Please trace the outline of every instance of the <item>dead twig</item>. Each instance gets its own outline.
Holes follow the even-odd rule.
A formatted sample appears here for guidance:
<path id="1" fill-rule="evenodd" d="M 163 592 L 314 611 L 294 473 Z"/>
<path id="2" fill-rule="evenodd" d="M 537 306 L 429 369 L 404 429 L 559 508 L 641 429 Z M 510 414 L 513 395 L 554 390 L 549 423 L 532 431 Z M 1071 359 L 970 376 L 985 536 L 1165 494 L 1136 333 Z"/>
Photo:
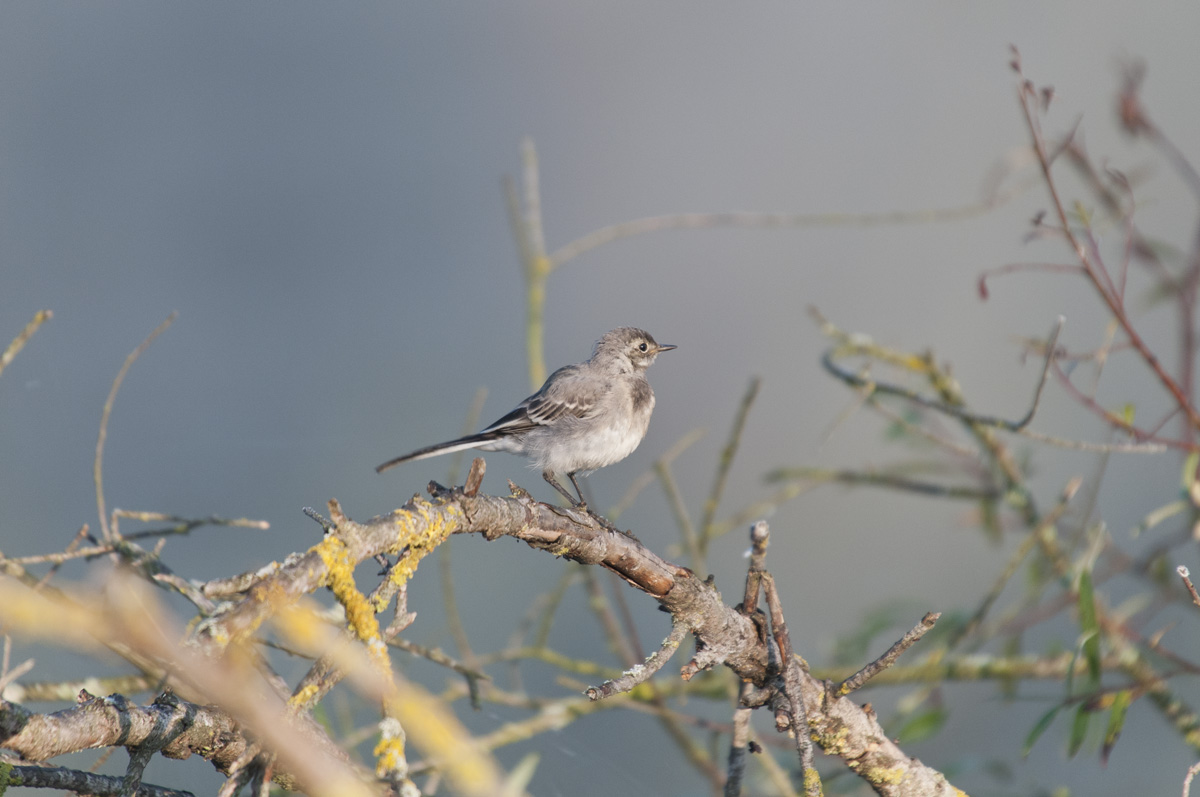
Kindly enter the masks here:
<path id="1" fill-rule="evenodd" d="M 917 642 L 935 625 L 941 614 L 932 612 L 926 614 L 919 623 L 894 644 L 881 656 L 838 685 L 833 692 L 839 696 L 845 696 L 860 688 L 879 673 L 891 667 L 905 651 Z"/>
<path id="2" fill-rule="evenodd" d="M 94 459 L 93 474 L 99 518 L 103 540 L 111 543 L 113 536 L 108 524 L 103 487 L 103 457 L 108 424 L 116 397 L 124 378 L 132 365 L 159 335 L 171 325 L 178 314 L 174 311 L 157 327 L 128 355 L 113 382 L 103 407 Z"/>

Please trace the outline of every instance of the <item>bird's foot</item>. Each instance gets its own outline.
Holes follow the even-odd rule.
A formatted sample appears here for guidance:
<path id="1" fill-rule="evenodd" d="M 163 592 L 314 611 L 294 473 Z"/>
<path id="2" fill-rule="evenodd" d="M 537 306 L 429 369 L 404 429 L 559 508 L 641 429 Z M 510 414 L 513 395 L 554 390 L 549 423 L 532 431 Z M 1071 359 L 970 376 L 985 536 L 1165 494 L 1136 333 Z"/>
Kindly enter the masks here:
<path id="1" fill-rule="evenodd" d="M 586 512 L 588 516 L 597 522 L 604 528 L 609 531 L 626 534 L 605 517 L 587 507 L 586 503 L 581 502 L 576 508 Z"/>

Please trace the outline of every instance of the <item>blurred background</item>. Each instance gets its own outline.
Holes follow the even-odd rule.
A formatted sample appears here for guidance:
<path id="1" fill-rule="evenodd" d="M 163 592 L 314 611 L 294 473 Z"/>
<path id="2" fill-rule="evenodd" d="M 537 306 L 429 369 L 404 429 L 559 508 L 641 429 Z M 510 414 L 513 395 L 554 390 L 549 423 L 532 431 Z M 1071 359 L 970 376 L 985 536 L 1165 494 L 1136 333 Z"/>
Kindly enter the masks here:
<path id="1" fill-rule="evenodd" d="M 388 511 L 448 472 L 448 460 L 421 461 L 376 476 L 376 463 L 460 433 L 477 390 L 489 390 L 480 422 L 495 420 L 531 391 L 525 345 L 525 288 L 500 183 L 520 173 L 523 136 L 536 144 L 548 249 L 609 224 L 666 212 L 739 211 L 852 214 L 964 207 L 1030 175 L 1009 45 L 1019 46 L 1028 76 L 1057 90 L 1046 132 L 1060 134 L 1079 122 L 1096 161 L 1146 178 L 1137 188 L 1143 229 L 1186 251 L 1192 244 L 1197 208 L 1169 168 L 1115 124 L 1115 96 L 1125 64 L 1145 59 L 1147 112 L 1178 142 L 1195 143 L 1200 4 L 1171 2 L 686 4 L 682 3 L 74 3 L 44 0 L 0 4 L 0 341 L 7 343 L 40 308 L 55 312 L 0 380 L 0 549 L 12 556 L 62 549 L 84 522 L 96 527 L 92 464 L 101 407 L 124 357 L 173 310 L 180 317 L 132 368 L 111 416 L 104 473 L 109 507 L 269 520 L 270 530 L 210 529 L 170 540 L 163 556 L 182 575 L 203 579 L 249 570 L 313 544 L 321 531 L 299 511 L 336 497 L 359 520 Z M 982 271 L 1018 261 L 1066 262 L 1060 242 L 1026 240 L 1030 220 L 1047 202 L 1037 185 L 990 212 L 948 223 L 660 232 L 600 247 L 560 268 L 548 280 L 545 353 L 549 368 L 584 359 L 604 330 L 633 324 L 678 347 L 649 372 L 659 400 L 648 438 L 631 458 L 588 479 L 596 507 L 609 507 L 678 440 L 697 427 L 708 431 L 674 466 L 684 501 L 697 518 L 738 403 L 751 377 L 763 378 L 719 517 L 770 495 L 762 476 L 781 465 L 868 467 L 894 459 L 877 418 L 845 414 L 856 398 L 819 367 L 824 342 L 806 310 L 814 305 L 842 328 L 949 362 L 977 410 L 1017 418 L 1025 412 L 1039 369 L 1021 358 L 1020 338 L 1046 335 L 1060 313 L 1069 319 L 1062 342 L 1074 351 L 1100 346 L 1106 321 L 1090 288 L 1071 276 L 1019 275 L 996 280 L 985 303 L 975 287 Z M 972 607 L 1003 566 L 1008 545 L 985 541 L 962 506 L 881 491 L 822 488 L 775 511 L 769 567 L 778 575 L 796 647 L 815 665 L 881 604 L 912 605 L 910 626 L 926 611 Z M 1025 794 L 1062 785 L 1079 794 L 1175 792 L 1193 756 L 1153 710 L 1135 711 L 1106 769 L 1091 749 L 1070 760 L 1052 732 L 1022 761 L 1021 741 L 1062 689 L 1050 683 L 1007 705 L 990 686 L 949 689 L 950 727 L 909 750 L 974 794 Z M 509 766 L 534 749 L 542 756 L 531 790 L 537 795 L 702 795 L 707 789 L 650 717 L 606 711 L 498 754 Z M 452 540 L 460 606 L 477 651 L 502 646 L 531 600 L 557 583 L 563 563 L 509 541 Z M 1178 491 L 1178 458 L 1116 457 L 1109 462 L 1098 512 L 1119 538 Z M 438 567 L 427 562 L 410 587 L 414 642 L 453 648 L 443 622 Z M 678 534 L 662 491 L 652 485 L 620 519 L 653 549 L 678 556 Z M 1097 456 L 1014 442 L 1036 462 L 1041 500 L 1052 501 L 1070 476 L 1096 474 Z M 1052 384 L 1034 428 L 1102 443 L 1106 430 Z M 614 662 L 578 594 L 551 639 L 564 653 Z M 1139 366 L 1112 366 L 1100 395 L 1112 405 L 1163 406 L 1157 387 Z M 715 544 L 708 561 L 726 597 L 740 595 L 746 537 L 738 531 Z M 555 496 L 518 458 L 492 453 L 483 490 L 502 494 L 512 478 L 546 501 Z M 146 780 L 210 793 L 220 781 L 205 763 L 154 765 Z M 1133 282 L 1130 295 L 1143 332 L 1171 358 L 1175 317 L 1153 307 Z M 649 599 L 627 594 L 649 648 L 669 630 Z M 41 654 L 31 679 L 79 676 L 84 665 L 65 654 Z M 488 708 L 464 719 L 482 733 L 505 717 Z M 429 685 L 444 683 L 445 672 L 412 664 Z"/>

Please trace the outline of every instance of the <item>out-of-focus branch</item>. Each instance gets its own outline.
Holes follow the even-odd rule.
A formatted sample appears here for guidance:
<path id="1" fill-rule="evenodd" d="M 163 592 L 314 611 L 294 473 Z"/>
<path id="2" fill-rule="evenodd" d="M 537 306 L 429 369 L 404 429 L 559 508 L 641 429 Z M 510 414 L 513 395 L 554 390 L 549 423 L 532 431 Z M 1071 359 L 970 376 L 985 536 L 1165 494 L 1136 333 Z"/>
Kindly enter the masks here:
<path id="1" fill-rule="evenodd" d="M 51 310 L 43 310 L 35 313 L 34 317 L 10 343 L 0 355 L 0 374 L 10 364 L 32 336 L 43 323 L 54 316 Z"/>
<path id="2" fill-rule="evenodd" d="M 1052 172 L 1053 157 L 1063 150 L 1061 146 L 1052 153 L 1041 128 L 1039 104 L 1041 100 L 1032 82 L 1024 77 L 1019 56 L 1014 47 L 1013 68 L 1022 80 L 1018 92 L 1021 107 L 1046 187 L 1050 195 L 1052 210 L 1060 226 L 1058 230 L 1083 268 L 1086 275 L 1113 317 L 1120 325 L 1131 345 L 1173 398 L 1180 411 L 1184 413 L 1193 429 L 1200 429 L 1200 412 L 1192 405 L 1187 391 L 1167 372 L 1158 358 L 1134 327 L 1124 307 L 1121 295 L 1113 287 L 1113 282 L 1092 248 L 1086 245 L 1074 231 Z"/>
<path id="3" fill-rule="evenodd" d="M 1055 344 L 1066 320 L 1060 316 L 1046 346 L 1043 365 L 1029 409 L 1020 419 L 1012 420 L 978 414 L 940 398 L 935 399 L 898 385 L 868 379 L 839 365 L 837 361 L 846 357 L 859 356 L 891 364 L 932 377 L 941 378 L 929 358 L 900 353 L 876 344 L 863 336 L 852 336 L 836 328 L 815 309 L 809 311 L 820 324 L 823 333 L 837 342 L 837 346 L 823 354 L 822 363 L 827 371 L 840 380 L 856 388 L 868 388 L 871 392 L 898 396 L 911 402 L 975 425 L 998 428 L 1010 431 L 1019 431 L 1029 424 L 1036 413 L 1054 356 Z"/>
<path id="4" fill-rule="evenodd" d="M 57 767 L 28 766 L 6 766 L 2 771 L 7 775 L 7 780 L 0 779 L 0 789 L 9 786 L 32 788 L 52 789 L 102 797 L 125 794 L 123 779 L 94 773 Z M 192 793 L 141 783 L 136 792 L 137 797 L 194 797 Z"/>
<path id="5" fill-rule="evenodd" d="M 668 230 L 729 228 L 760 229 L 773 229 L 847 226 L 864 227 L 886 225 L 905 225 L 957 221 L 982 215 L 991 211 L 1029 189 L 1029 183 L 1025 182 L 994 194 L 982 202 L 955 207 L 912 211 L 895 211 L 876 213 L 819 213 L 813 214 L 774 212 L 717 212 L 668 214 L 636 219 L 607 226 L 591 232 L 559 248 L 549 255 L 550 265 L 555 268 L 597 247 L 625 238 Z"/>
<path id="6" fill-rule="evenodd" d="M 144 339 L 127 357 L 113 382 L 103 408 L 95 452 L 93 471 L 99 519 L 104 541 L 110 541 L 112 535 L 108 523 L 103 486 L 103 457 L 108 425 L 116 396 L 125 377 L 133 363 L 138 359 L 155 339 L 172 324 L 177 317 L 177 313 L 173 312 Z"/>
<path id="7" fill-rule="evenodd" d="M 220 767 L 227 768 L 240 756 L 246 743 L 241 733 L 250 732 L 278 753 L 285 774 L 277 779 L 293 788 L 301 784 L 312 793 L 362 795 L 370 793 L 362 777 L 346 761 L 345 756 L 316 723 L 301 716 L 290 722 L 285 706 L 254 672 L 244 655 L 215 660 L 176 643 L 182 632 L 155 600 L 155 595 L 132 577 L 116 577 L 109 581 L 103 605 L 95 601 L 70 608 L 61 601 L 53 603 L 13 582 L 0 580 L 0 618 L 14 634 L 38 635 L 58 644 L 98 645 L 97 640 L 137 651 L 142 658 L 164 662 L 184 691 L 201 697 L 199 701 L 181 701 L 173 696 L 160 697 L 156 708 L 137 707 L 118 695 L 96 701 L 83 692 L 84 705 L 34 723 L 27 714 L 17 725 L 5 724 L 5 748 L 20 742 L 27 756 L 40 758 L 97 746 L 93 742 L 121 744 L 134 728 L 143 728 L 146 738 L 137 737 L 137 744 L 188 755 L 194 743 Z M 218 704 L 227 717 L 198 711 L 198 705 Z M 185 746 L 173 747 L 178 736 L 185 740 Z M 103 735 L 106 727 L 113 735 L 110 740 Z"/>
<path id="8" fill-rule="evenodd" d="M 761 386 L 761 379 L 753 376 L 739 405 L 729 437 L 721 452 L 713 485 L 705 501 L 700 526 L 700 551 L 702 555 L 707 549 L 709 543 L 714 536 L 715 514 L 723 494 L 727 478 L 737 452 L 750 410 L 753 405 Z"/>

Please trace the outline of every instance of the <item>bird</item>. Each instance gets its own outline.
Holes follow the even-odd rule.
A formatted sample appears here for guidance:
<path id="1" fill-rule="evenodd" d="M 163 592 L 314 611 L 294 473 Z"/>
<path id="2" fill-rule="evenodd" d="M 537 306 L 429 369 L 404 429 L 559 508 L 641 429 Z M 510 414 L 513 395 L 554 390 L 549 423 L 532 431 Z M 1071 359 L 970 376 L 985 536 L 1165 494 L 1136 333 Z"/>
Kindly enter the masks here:
<path id="1" fill-rule="evenodd" d="M 619 327 L 602 335 L 588 361 L 562 367 L 552 373 L 538 391 L 521 401 L 513 410 L 476 434 L 421 448 L 375 467 L 378 474 L 399 464 L 469 449 L 514 453 L 526 457 L 533 468 L 541 469 L 543 478 L 576 508 L 588 509 L 576 477 L 619 462 L 632 453 L 644 438 L 656 399 L 645 374 L 660 353 L 675 349 L 675 345 L 658 344 L 649 333 L 635 327 Z M 555 477 L 564 473 L 575 489 L 577 499 Z"/>

